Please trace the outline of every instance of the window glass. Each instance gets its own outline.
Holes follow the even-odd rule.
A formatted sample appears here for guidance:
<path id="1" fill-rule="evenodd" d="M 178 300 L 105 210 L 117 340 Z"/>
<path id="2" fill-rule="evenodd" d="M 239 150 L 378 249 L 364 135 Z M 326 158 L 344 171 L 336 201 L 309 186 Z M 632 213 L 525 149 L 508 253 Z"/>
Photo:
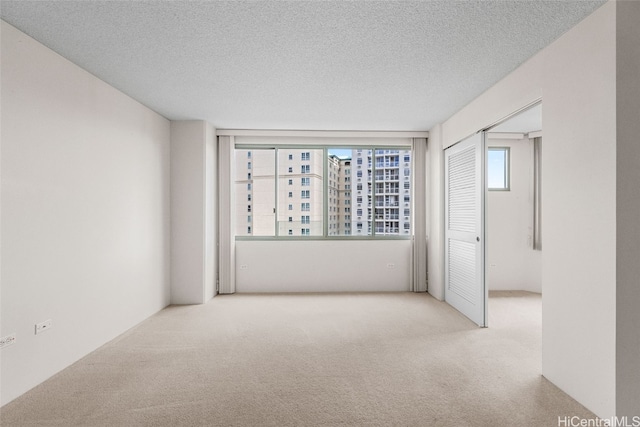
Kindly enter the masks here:
<path id="1" fill-rule="evenodd" d="M 376 167 L 375 174 L 374 198 L 375 202 L 375 230 L 377 235 L 392 235 L 407 234 L 403 230 L 411 230 L 409 211 L 411 207 L 411 168 L 407 166 L 411 160 L 411 150 L 385 149 L 375 150 L 375 163 Z M 403 199 L 400 195 L 401 165 L 403 170 L 402 177 Z M 400 200 L 403 200 L 403 211 L 404 215 L 400 216 Z M 399 164 L 402 157 L 404 164 Z"/>
<path id="2" fill-rule="evenodd" d="M 348 236 L 353 235 L 368 236 L 372 235 L 371 224 L 371 196 L 361 192 L 357 195 L 351 192 L 351 174 L 355 175 L 358 180 L 358 189 L 366 188 L 371 185 L 371 178 L 363 178 L 367 175 L 362 171 L 367 170 L 365 166 L 372 155 L 372 149 L 336 148 L 328 148 L 329 159 L 333 159 L 333 163 L 329 161 L 337 178 L 337 182 L 335 186 L 335 197 L 330 202 L 330 206 L 335 206 L 333 212 L 337 212 L 330 220 L 329 236 Z M 359 220 L 360 226 L 355 234 L 351 231 L 356 228 L 355 221 L 351 219 L 349 205 L 359 203 L 361 214 Z M 356 168 L 356 173 L 352 172 L 352 168 Z M 345 185 L 338 185 L 343 181 Z"/>
<path id="3" fill-rule="evenodd" d="M 243 150 L 237 149 L 235 154 L 236 164 L 236 179 L 235 183 L 236 199 L 236 235 L 241 236 L 273 236 L 275 229 L 275 216 L 274 212 L 275 200 L 273 190 L 275 183 L 274 175 L 275 167 L 275 149 Z M 251 162 L 247 162 L 246 158 L 251 158 Z"/>
<path id="4" fill-rule="evenodd" d="M 272 148 L 246 150 L 236 149 L 236 158 L 244 160 L 236 162 L 236 176 L 248 178 L 236 181 L 236 200 L 241 200 L 243 191 L 251 205 L 236 211 L 242 214 L 242 221 L 238 215 L 237 235 L 270 236 L 344 236 L 405 235 L 410 234 L 412 201 L 411 150 L 405 149 L 335 148 L 294 148 L 278 147 Z M 356 175 L 356 191 L 351 191 L 350 177 Z M 356 205 L 355 215 L 351 215 L 350 205 Z M 357 170 L 352 174 L 352 164 Z"/>
<path id="5" fill-rule="evenodd" d="M 487 172 L 488 190 L 497 190 L 508 191 L 510 187 L 509 178 L 509 147 L 488 147 L 487 164 Z"/>
<path id="6" fill-rule="evenodd" d="M 279 165 L 278 190 L 278 207 L 277 211 L 278 235 L 288 235 L 288 230 L 292 229 L 293 235 L 323 236 L 324 196 L 324 167 L 323 163 L 324 149 L 277 148 L 276 155 Z M 310 218 L 304 228 L 299 220 L 301 211 Z M 293 216 L 293 222 L 288 221 L 288 216 Z M 292 185 L 283 185 L 292 179 Z M 284 206 L 290 207 L 285 211 Z M 302 233 L 303 229 L 308 231 Z M 272 193 L 276 190 L 272 188 Z"/>

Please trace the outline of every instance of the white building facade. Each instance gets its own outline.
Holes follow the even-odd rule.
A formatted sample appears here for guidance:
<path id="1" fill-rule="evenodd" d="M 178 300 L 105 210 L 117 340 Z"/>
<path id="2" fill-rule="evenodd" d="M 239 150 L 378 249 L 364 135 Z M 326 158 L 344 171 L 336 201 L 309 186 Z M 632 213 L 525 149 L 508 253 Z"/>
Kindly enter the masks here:
<path id="1" fill-rule="evenodd" d="M 342 156 L 330 153 L 325 157 L 324 149 L 271 148 L 267 149 L 236 149 L 235 154 L 235 164 L 236 236 L 325 236 L 361 236 L 382 235 L 409 236 L 411 232 L 411 149 L 359 149 L 340 150 Z"/>

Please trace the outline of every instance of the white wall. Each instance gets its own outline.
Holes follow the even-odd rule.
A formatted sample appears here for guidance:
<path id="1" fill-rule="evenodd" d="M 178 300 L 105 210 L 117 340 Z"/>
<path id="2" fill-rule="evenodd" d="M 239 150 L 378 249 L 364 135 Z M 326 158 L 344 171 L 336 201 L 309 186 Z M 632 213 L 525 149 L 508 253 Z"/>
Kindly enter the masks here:
<path id="1" fill-rule="evenodd" d="M 6 403 L 166 306 L 169 298 L 169 121 L 124 95 L 2 21 L 1 47 L 2 65 L 1 87 L 2 151 L 1 168 L 2 218 L 1 278 L 2 282 L 1 335 L 17 332 L 17 343 L 2 350 L 2 404 Z M 34 324 L 52 318 L 53 329 L 35 336 Z"/>
<path id="2" fill-rule="evenodd" d="M 216 172 L 217 157 L 215 130 L 206 121 L 171 121 L 171 300 L 172 304 L 201 304 L 212 298 L 215 292 L 215 273 L 217 269 L 217 252 L 216 247 L 217 189 Z"/>
<path id="3" fill-rule="evenodd" d="M 616 128 L 615 3 L 607 3 L 551 46 L 546 54 L 543 78 L 543 101 L 544 145 L 542 152 L 542 211 L 543 249 L 542 253 L 543 315 L 543 374 L 599 416 L 606 417 L 615 414 L 616 246 Z"/>
<path id="4" fill-rule="evenodd" d="M 217 155 L 217 138 L 214 127 L 207 123 L 205 130 L 205 211 L 204 215 L 205 229 L 205 239 L 204 262 L 205 266 L 204 297 L 205 302 L 213 298 L 216 292 L 216 285 L 218 265 L 218 187 L 217 166 L 218 162 Z"/>
<path id="5" fill-rule="evenodd" d="M 617 174 L 617 261 L 616 350 L 617 370 L 616 377 L 617 411 L 620 416 L 640 416 L 640 309 L 640 286 L 638 285 L 640 276 L 640 230 L 638 216 L 640 209 L 640 198 L 637 193 L 640 186 L 640 145 L 637 140 L 640 133 L 640 122 L 637 115 L 640 110 L 640 25 L 640 2 L 620 2 L 617 8 L 617 137 L 618 150 L 616 166 Z"/>
<path id="6" fill-rule="evenodd" d="M 428 281 L 428 292 L 435 298 L 442 301 L 444 297 L 444 182 L 444 152 L 442 148 L 442 126 L 438 125 L 429 131 L 428 157 L 429 173 L 428 200 L 429 215 L 427 247 Z"/>
<path id="7" fill-rule="evenodd" d="M 236 241 L 236 292 L 344 292 L 367 291 L 409 291 L 411 282 L 411 240 L 340 240 L 290 241 Z"/>
<path id="8" fill-rule="evenodd" d="M 487 257 L 487 278 L 489 290 L 520 290 L 541 293 L 541 252 L 533 250 L 532 244 L 533 232 L 533 140 L 525 139 L 519 140 L 489 139 L 487 143 L 488 147 L 510 147 L 510 191 L 489 191 L 487 201 Z"/>
<path id="9" fill-rule="evenodd" d="M 616 329 L 616 65 L 616 2 L 609 2 L 442 124 L 444 149 L 472 133 L 498 121 L 513 112 L 542 98 L 544 131 L 542 224 L 544 243 L 542 255 L 543 325 L 543 375 L 600 417 L 615 415 Z M 443 251 L 443 247 L 429 249 Z M 439 285 L 430 281 L 430 287 Z"/>

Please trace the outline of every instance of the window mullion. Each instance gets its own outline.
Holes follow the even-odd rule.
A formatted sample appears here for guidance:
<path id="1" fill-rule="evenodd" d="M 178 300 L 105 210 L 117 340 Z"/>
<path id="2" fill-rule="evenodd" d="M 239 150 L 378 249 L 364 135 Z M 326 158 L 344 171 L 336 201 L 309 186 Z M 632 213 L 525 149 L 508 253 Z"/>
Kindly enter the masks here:
<path id="1" fill-rule="evenodd" d="M 279 223 L 278 219 L 280 214 L 279 209 L 279 193 L 278 195 L 279 187 L 279 182 L 280 176 L 278 156 L 279 156 L 279 148 L 274 148 L 274 191 L 274 206 L 273 210 L 274 214 L 274 219 L 275 237 L 280 237 Z"/>
<path id="2" fill-rule="evenodd" d="M 329 188 L 328 181 L 329 183 L 328 170 L 329 170 L 328 163 L 328 148 L 324 146 L 323 153 L 323 192 L 324 196 L 323 217 L 323 237 L 328 237 L 329 207 Z"/>

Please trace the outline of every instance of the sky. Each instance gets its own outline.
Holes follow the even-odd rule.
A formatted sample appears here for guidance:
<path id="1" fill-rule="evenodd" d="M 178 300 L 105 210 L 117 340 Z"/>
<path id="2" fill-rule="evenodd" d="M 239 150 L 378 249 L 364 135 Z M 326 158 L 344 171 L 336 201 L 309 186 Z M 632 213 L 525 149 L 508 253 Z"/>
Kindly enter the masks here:
<path id="1" fill-rule="evenodd" d="M 352 150 L 350 149 L 335 148 L 331 148 L 327 151 L 329 155 L 335 155 L 341 159 L 351 158 L 352 156 Z"/>

